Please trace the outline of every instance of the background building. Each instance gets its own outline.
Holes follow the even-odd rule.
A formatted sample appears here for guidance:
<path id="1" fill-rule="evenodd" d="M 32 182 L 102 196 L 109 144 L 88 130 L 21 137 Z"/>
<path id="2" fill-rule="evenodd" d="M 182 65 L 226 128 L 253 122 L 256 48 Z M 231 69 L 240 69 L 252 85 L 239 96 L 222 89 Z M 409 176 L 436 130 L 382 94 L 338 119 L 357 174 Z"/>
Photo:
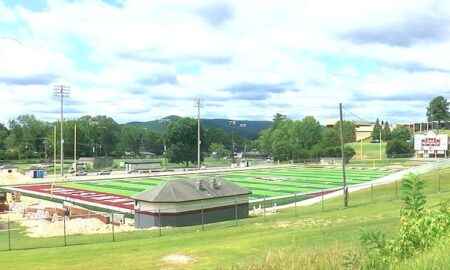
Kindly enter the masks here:
<path id="1" fill-rule="evenodd" d="M 128 161 L 130 162 L 125 162 L 125 168 L 127 173 L 139 172 L 144 171 L 148 172 L 155 171 L 160 171 L 161 169 L 161 162 L 157 161 Z"/>

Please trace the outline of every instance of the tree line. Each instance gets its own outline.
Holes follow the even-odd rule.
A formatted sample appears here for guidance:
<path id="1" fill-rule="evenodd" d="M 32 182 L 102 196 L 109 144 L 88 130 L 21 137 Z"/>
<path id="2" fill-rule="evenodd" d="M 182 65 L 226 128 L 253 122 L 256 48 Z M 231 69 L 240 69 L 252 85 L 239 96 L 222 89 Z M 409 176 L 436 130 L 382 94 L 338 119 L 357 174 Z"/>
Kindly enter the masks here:
<path id="1" fill-rule="evenodd" d="M 282 161 L 291 160 L 300 160 L 314 158 L 318 158 L 323 156 L 332 157 L 341 157 L 340 122 L 337 122 L 334 128 L 323 128 L 317 120 L 312 116 L 308 116 L 300 120 L 292 120 L 281 114 L 276 114 L 273 119 L 273 123 L 270 129 L 263 131 L 258 141 L 260 150 L 266 154 L 271 156 L 276 160 Z M 344 143 L 352 142 L 356 140 L 356 133 L 354 123 L 347 121 L 343 121 L 343 133 Z M 355 150 L 349 146 L 345 146 L 344 151 L 346 157 L 350 158 L 355 154 Z"/>
<path id="2" fill-rule="evenodd" d="M 77 157 L 86 156 L 141 157 L 142 153 L 151 152 L 159 156 L 165 155 L 172 163 L 188 163 L 197 161 L 197 120 L 190 118 L 182 118 L 168 123 L 164 132 L 160 133 L 142 127 L 131 125 L 119 125 L 113 118 L 106 116 L 91 116 L 87 115 L 78 119 L 68 120 L 64 122 L 64 156 L 69 157 L 74 156 L 74 131 L 77 126 Z M 263 132 L 256 141 L 252 141 L 238 134 L 226 131 L 222 128 L 205 128 L 201 125 L 201 161 L 206 154 L 213 154 L 218 158 L 231 156 L 246 149 L 257 149 L 264 155 L 280 161 L 309 159 L 323 157 L 341 157 L 340 134 L 340 121 L 331 128 L 322 126 L 313 116 L 308 116 L 300 120 L 293 120 L 282 114 L 276 114 L 273 118 L 271 127 Z M 59 152 L 59 123 L 42 121 L 31 115 L 20 115 L 15 119 L 8 122 L 7 126 L 0 124 L 0 160 L 8 160 L 38 158 L 51 159 L 54 148 Z M 398 126 L 391 131 L 389 123 L 376 119 L 371 136 L 373 142 L 387 141 L 386 151 L 387 157 L 395 157 L 413 154 L 413 140 L 411 132 L 407 127 Z M 436 122 L 438 127 L 450 119 L 449 102 L 440 95 L 431 101 L 427 110 L 428 121 Z M 356 142 L 356 131 L 354 123 L 350 121 L 343 121 L 343 137 L 344 143 Z M 344 146 L 344 155 L 349 159 L 355 155 L 355 150 L 349 146 Z M 54 144 L 54 127 L 57 131 L 57 144 Z"/>
<path id="3" fill-rule="evenodd" d="M 161 157 L 167 149 L 167 156 L 175 162 L 196 161 L 197 129 L 197 121 L 191 118 L 183 118 L 167 124 L 165 132 L 157 132 L 141 127 L 133 125 L 120 125 L 113 118 L 106 116 L 91 116 L 87 115 L 80 118 L 64 121 L 63 137 L 64 141 L 64 156 L 69 159 L 74 156 L 75 130 L 76 125 L 77 157 L 94 157 L 98 156 L 127 157 L 143 157 L 142 153 L 151 152 Z M 59 121 L 51 122 L 40 120 L 32 115 L 20 115 L 15 119 L 8 121 L 7 125 L 0 124 L 0 160 L 43 159 L 49 160 L 53 158 L 53 152 L 55 147 L 59 157 L 60 145 L 60 125 Z M 206 129 L 201 127 L 202 154 L 208 152 L 211 145 L 220 145 L 229 155 L 232 146 L 231 133 L 221 128 L 210 128 Z M 251 141 L 238 134 L 233 134 L 235 150 L 242 150 L 246 144 L 251 147 Z M 54 142 L 54 136 L 55 126 L 57 131 L 56 146 Z"/>

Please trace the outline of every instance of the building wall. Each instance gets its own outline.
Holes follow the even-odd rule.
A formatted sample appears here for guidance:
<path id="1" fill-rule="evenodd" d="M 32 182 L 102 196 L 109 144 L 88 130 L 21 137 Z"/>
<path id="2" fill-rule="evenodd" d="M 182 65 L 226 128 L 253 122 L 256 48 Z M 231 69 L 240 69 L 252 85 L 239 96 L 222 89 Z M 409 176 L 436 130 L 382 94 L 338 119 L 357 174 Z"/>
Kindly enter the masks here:
<path id="1" fill-rule="evenodd" d="M 241 195 L 237 196 L 215 198 L 200 201 L 175 202 L 169 203 L 153 203 L 142 201 L 137 202 L 137 206 L 135 202 L 135 211 L 152 212 L 156 212 L 160 211 L 164 213 L 178 213 L 183 212 L 194 211 L 198 210 L 202 208 L 205 209 L 221 207 L 238 204 L 248 203 L 248 195 Z"/>
<path id="2" fill-rule="evenodd" d="M 356 141 L 360 141 L 361 139 L 363 140 L 368 138 L 371 137 L 371 131 L 356 131 Z"/>
<path id="3" fill-rule="evenodd" d="M 190 226 L 211 223 L 229 220 L 241 219 L 249 217 L 249 205 L 248 202 L 244 204 L 237 204 L 214 208 L 196 210 L 187 212 L 177 213 L 151 212 L 135 211 L 135 228 L 145 228 L 157 226 L 165 227 L 169 226 L 173 227 Z"/>
<path id="4" fill-rule="evenodd" d="M 161 164 L 159 163 L 146 163 L 132 164 L 126 163 L 126 170 L 128 173 L 132 172 L 136 172 L 139 170 L 157 170 L 161 169 Z"/>

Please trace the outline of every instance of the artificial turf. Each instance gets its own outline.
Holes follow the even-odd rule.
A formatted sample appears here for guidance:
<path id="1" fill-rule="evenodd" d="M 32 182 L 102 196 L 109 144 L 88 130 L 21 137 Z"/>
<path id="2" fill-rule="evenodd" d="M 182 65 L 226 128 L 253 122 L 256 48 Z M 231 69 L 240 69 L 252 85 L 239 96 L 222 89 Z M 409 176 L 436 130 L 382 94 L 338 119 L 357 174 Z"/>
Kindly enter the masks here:
<path id="1" fill-rule="evenodd" d="M 322 168 L 288 167 L 290 168 L 263 169 L 258 170 L 226 172 L 226 173 L 202 175 L 200 177 L 217 176 L 222 177 L 252 191 L 250 199 L 254 199 L 266 197 L 273 197 L 299 193 L 311 192 L 324 189 L 330 189 L 339 187 L 342 183 L 342 171 L 338 169 Z M 198 178 L 199 175 L 188 175 L 190 176 L 167 176 L 136 179 L 100 180 L 94 181 L 76 182 L 61 184 L 61 186 L 72 188 L 82 189 L 100 192 L 104 192 L 126 196 L 130 196 L 154 186 L 162 182 L 175 179 Z M 347 184 L 358 184 L 366 182 L 388 175 L 393 172 L 387 171 L 365 170 L 347 170 Z"/>

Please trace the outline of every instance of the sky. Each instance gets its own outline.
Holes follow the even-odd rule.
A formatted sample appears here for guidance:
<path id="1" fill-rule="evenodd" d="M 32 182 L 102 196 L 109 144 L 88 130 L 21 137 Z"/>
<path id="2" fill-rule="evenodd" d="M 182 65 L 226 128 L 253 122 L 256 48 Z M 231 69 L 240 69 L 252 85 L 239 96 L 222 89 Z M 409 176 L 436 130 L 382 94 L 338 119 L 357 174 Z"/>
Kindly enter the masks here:
<path id="1" fill-rule="evenodd" d="M 82 0 L 78 1 L 36 0 L 0 0 L 0 122 L 5 123 L 21 114 L 33 114 L 42 120 L 53 121 L 59 116 L 60 104 L 53 92 L 55 85 L 70 85 L 70 96 L 65 101 L 65 117 L 72 119 L 87 115 L 108 115 L 120 123 L 152 120 L 171 115 L 196 117 L 195 98 L 203 99 L 202 117 L 247 120 L 271 120 L 274 113 L 282 113 L 293 119 L 300 119 L 311 114 L 322 123 L 339 118 L 339 103 L 343 103 L 345 119 L 373 121 L 378 118 L 395 123 L 425 120 L 426 108 L 430 100 L 438 95 L 450 98 L 450 1 L 402 0 L 391 1 L 341 0 L 248 0 L 242 1 L 190 0 Z"/>

